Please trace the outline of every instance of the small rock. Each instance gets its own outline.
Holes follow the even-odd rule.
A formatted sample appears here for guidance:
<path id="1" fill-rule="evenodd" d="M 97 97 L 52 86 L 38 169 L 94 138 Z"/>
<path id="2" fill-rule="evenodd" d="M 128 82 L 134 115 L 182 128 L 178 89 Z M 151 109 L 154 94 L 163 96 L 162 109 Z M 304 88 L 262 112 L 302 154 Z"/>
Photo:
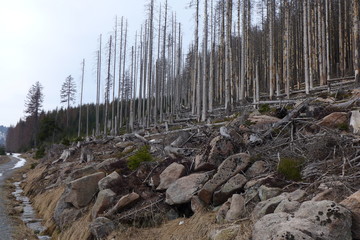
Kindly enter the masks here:
<path id="1" fill-rule="evenodd" d="M 102 179 L 98 182 L 99 190 L 111 189 L 120 183 L 122 179 L 120 175 L 115 171 L 110 174 Z"/>
<path id="2" fill-rule="evenodd" d="M 216 218 L 216 222 L 220 224 L 224 223 L 226 218 L 227 212 L 229 211 L 231 204 L 232 198 L 229 198 L 220 208 L 217 212 Z"/>
<path id="3" fill-rule="evenodd" d="M 104 217 L 100 217 L 98 218 L 97 218 L 91 223 L 89 227 L 91 232 L 97 240 L 98 239 L 104 239 L 109 235 L 110 235 L 113 230 L 115 229 L 115 225 L 111 220 Z"/>
<path id="4" fill-rule="evenodd" d="M 287 199 L 282 200 L 280 203 L 276 208 L 274 212 L 275 213 L 281 212 L 292 213 L 298 210 L 301 204 L 299 202 L 295 201 L 291 201 Z"/>
<path id="5" fill-rule="evenodd" d="M 111 216 L 120 210 L 125 208 L 139 199 L 140 196 L 136 193 L 135 192 L 128 194 L 120 198 L 120 200 L 116 203 L 114 207 L 109 210 L 105 215 L 106 217 L 110 217 Z"/>
<path id="6" fill-rule="evenodd" d="M 195 170 L 198 171 L 207 170 L 211 170 L 216 168 L 221 164 L 223 160 L 234 153 L 234 146 L 231 140 L 226 138 L 222 136 L 218 136 L 213 139 L 212 140 L 209 145 L 210 145 L 210 151 L 208 157 L 199 157 L 195 159 Z"/>
<path id="7" fill-rule="evenodd" d="M 13 208 L 16 214 L 20 214 L 24 212 L 24 207 L 22 206 L 17 206 Z"/>
<path id="8" fill-rule="evenodd" d="M 264 185 L 263 185 L 258 189 L 260 200 L 263 201 L 277 196 L 283 191 L 279 188 L 274 188 L 268 187 Z"/>
<path id="9" fill-rule="evenodd" d="M 247 181 L 246 177 L 244 175 L 240 174 L 236 174 L 236 175 L 229 179 L 220 189 L 221 190 L 216 191 L 213 196 L 213 204 L 216 206 L 221 204 L 225 202 L 235 191 L 239 190 L 244 186 Z"/>
<path id="10" fill-rule="evenodd" d="M 357 111 L 353 111 L 351 112 L 350 125 L 352 129 L 354 134 L 359 134 L 360 132 L 360 112 L 358 109 Z"/>
<path id="11" fill-rule="evenodd" d="M 116 143 L 116 144 L 115 146 L 120 149 L 123 150 L 128 147 L 130 146 L 134 146 L 134 143 L 132 142 L 125 141 L 127 142 L 120 142 Z"/>
<path id="12" fill-rule="evenodd" d="M 157 190 L 165 190 L 173 183 L 185 174 L 185 170 L 186 170 L 184 166 L 180 164 L 176 163 L 173 163 L 167 167 L 160 175 L 160 184 L 157 188 Z"/>
<path id="13" fill-rule="evenodd" d="M 131 146 L 127 146 L 122 152 L 122 153 L 127 154 L 132 152 L 136 149 L 135 146 L 129 145 Z"/>
<path id="14" fill-rule="evenodd" d="M 179 216 L 179 215 L 177 211 L 172 208 L 167 212 L 166 213 L 167 220 L 174 220 L 180 217 Z"/>
<path id="15" fill-rule="evenodd" d="M 96 168 L 99 171 L 111 172 L 117 169 L 125 168 L 127 167 L 127 163 L 126 160 L 122 159 L 112 158 L 108 159 L 107 159 L 97 165 Z"/>
<path id="16" fill-rule="evenodd" d="M 100 214 L 101 214 L 112 205 L 116 196 L 116 195 L 113 191 L 109 189 L 104 189 L 106 190 L 101 190 L 98 195 L 95 203 L 92 209 L 92 216 L 94 219 Z"/>
<path id="17" fill-rule="evenodd" d="M 82 163 L 90 162 L 94 160 L 94 156 L 92 152 L 89 148 L 85 147 L 84 146 L 81 150 L 80 161 Z"/>
<path id="18" fill-rule="evenodd" d="M 200 191 L 198 195 L 202 201 L 209 205 L 213 196 L 214 191 L 220 186 L 229 180 L 229 179 L 245 169 L 250 162 L 250 156 L 245 153 L 238 153 L 240 154 L 233 155 L 229 157 L 219 166 L 218 171 L 211 180 L 206 183 Z"/>
<path id="19" fill-rule="evenodd" d="M 254 222 L 264 216 L 268 214 L 273 213 L 276 208 L 283 200 L 287 199 L 287 195 L 285 194 L 283 194 L 276 197 L 268 199 L 269 200 L 262 201 L 257 204 L 254 209 L 251 216 L 254 221 Z"/>
<path id="20" fill-rule="evenodd" d="M 232 222 L 240 218 L 242 214 L 243 215 L 244 215 L 245 207 L 245 202 L 244 198 L 240 195 L 238 194 L 234 194 L 232 197 L 231 204 L 229 209 L 227 213 L 225 218 L 227 222 Z"/>
<path id="21" fill-rule="evenodd" d="M 245 172 L 245 176 L 249 178 L 253 178 L 256 177 L 261 174 L 265 172 L 267 168 L 266 167 L 266 162 L 264 161 L 255 161 L 257 162 L 253 163 L 251 167 Z"/>
<path id="22" fill-rule="evenodd" d="M 194 213 L 202 212 L 205 208 L 206 207 L 204 203 L 202 202 L 198 196 L 193 196 L 191 199 L 191 208 Z"/>

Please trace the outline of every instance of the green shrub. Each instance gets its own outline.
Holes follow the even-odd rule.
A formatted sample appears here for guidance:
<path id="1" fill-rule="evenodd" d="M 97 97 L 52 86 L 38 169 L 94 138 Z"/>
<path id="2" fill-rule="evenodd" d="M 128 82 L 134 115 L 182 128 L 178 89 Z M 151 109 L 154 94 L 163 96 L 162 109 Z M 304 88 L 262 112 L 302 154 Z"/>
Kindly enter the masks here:
<path id="1" fill-rule="evenodd" d="M 262 114 L 267 113 L 271 111 L 271 109 L 269 104 L 263 104 L 259 105 L 259 112 Z"/>
<path id="2" fill-rule="evenodd" d="M 281 158 L 277 169 L 278 173 L 282 174 L 285 178 L 289 180 L 300 181 L 301 179 L 301 166 L 304 160 L 296 158 L 284 157 L 285 158 Z"/>
<path id="3" fill-rule="evenodd" d="M 71 142 L 75 142 L 75 143 L 84 141 L 84 138 L 80 136 L 78 137 L 74 137 L 76 138 L 71 139 Z"/>
<path id="4" fill-rule="evenodd" d="M 30 165 L 30 169 L 34 169 L 38 164 L 39 163 L 33 163 Z"/>
<path id="5" fill-rule="evenodd" d="M 34 158 L 37 159 L 43 158 L 45 155 L 45 150 L 44 146 L 39 147 L 37 150 L 36 150 Z"/>
<path id="6" fill-rule="evenodd" d="M 0 146 L 0 155 L 6 155 L 5 147 L 4 146 Z"/>
<path id="7" fill-rule="evenodd" d="M 337 128 L 342 131 L 348 131 L 349 129 L 349 125 L 346 123 L 341 123 L 343 124 L 338 124 Z"/>
<path id="8" fill-rule="evenodd" d="M 143 146 L 132 156 L 128 158 L 128 162 L 127 164 L 129 168 L 129 169 L 134 170 L 138 168 L 142 162 L 148 162 L 153 161 L 153 158 L 149 151 L 151 147 L 147 146 Z"/>
<path id="9" fill-rule="evenodd" d="M 66 146 L 70 146 L 70 140 L 67 138 L 63 138 L 61 142 L 61 144 L 65 145 Z"/>

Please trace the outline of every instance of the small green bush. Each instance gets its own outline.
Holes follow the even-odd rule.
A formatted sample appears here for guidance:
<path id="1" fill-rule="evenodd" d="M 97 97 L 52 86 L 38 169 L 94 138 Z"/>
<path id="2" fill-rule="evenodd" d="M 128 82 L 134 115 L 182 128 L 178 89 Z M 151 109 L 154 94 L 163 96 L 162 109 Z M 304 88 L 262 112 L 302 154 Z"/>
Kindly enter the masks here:
<path id="1" fill-rule="evenodd" d="M 84 141 L 84 138 L 80 136 L 81 137 L 76 137 L 72 139 L 71 138 L 71 142 L 75 142 L 75 143 Z"/>
<path id="2" fill-rule="evenodd" d="M 348 131 L 349 129 L 349 125 L 346 123 L 341 123 L 343 124 L 338 124 L 337 128 L 342 131 Z"/>
<path id="3" fill-rule="evenodd" d="M 70 140 L 67 138 L 63 138 L 61 142 L 61 144 L 65 145 L 66 146 L 70 146 Z"/>
<path id="4" fill-rule="evenodd" d="M 37 150 L 36 150 L 34 158 L 37 159 L 43 158 L 45 155 L 45 150 L 44 146 L 39 147 Z"/>
<path id="5" fill-rule="evenodd" d="M 142 162 L 148 162 L 153 161 L 153 158 L 149 151 L 151 147 L 147 146 L 143 146 L 132 156 L 128 158 L 128 162 L 127 164 L 129 168 L 129 169 L 134 170 L 138 168 Z"/>
<path id="6" fill-rule="evenodd" d="M 39 163 L 33 163 L 30 165 L 30 169 L 34 169 L 38 164 Z"/>
<path id="7" fill-rule="evenodd" d="M 271 111 L 271 109 L 269 104 L 263 104 L 259 105 L 259 112 L 262 114 L 267 113 Z"/>
<path id="8" fill-rule="evenodd" d="M 282 157 L 284 158 L 281 158 L 277 169 L 278 173 L 282 174 L 286 179 L 295 181 L 299 181 L 302 179 L 301 176 L 301 166 L 303 162 L 303 160 L 302 159 L 286 157 Z"/>
<path id="9" fill-rule="evenodd" d="M 6 155 L 5 147 L 1 145 L 0 148 L 0 155 Z"/>

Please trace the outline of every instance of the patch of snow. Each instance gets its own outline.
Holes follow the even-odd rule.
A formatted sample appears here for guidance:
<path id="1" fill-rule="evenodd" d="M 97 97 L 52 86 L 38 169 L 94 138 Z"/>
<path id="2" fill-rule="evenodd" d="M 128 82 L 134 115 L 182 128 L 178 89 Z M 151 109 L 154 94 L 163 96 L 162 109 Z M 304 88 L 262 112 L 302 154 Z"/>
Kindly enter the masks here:
<path id="1" fill-rule="evenodd" d="M 19 160 L 12 169 L 20 168 L 21 167 L 25 165 L 26 161 L 26 160 L 20 157 L 21 154 L 15 153 L 17 154 L 13 154 L 14 157 L 18 159 L 19 159 Z"/>

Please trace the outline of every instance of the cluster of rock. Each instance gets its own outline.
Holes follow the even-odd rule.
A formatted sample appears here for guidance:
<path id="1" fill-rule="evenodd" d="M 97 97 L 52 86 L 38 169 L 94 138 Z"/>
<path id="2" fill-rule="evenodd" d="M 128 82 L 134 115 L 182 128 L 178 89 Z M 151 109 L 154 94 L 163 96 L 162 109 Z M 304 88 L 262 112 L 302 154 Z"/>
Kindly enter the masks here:
<path id="1" fill-rule="evenodd" d="M 199 214 L 205 210 L 216 211 L 216 222 L 220 225 L 228 223 L 235 223 L 229 227 L 209 232 L 209 239 L 234 239 L 243 233 L 238 231 L 236 222 L 241 219 L 248 219 L 254 224 L 252 236 L 253 240 L 274 239 L 360 239 L 360 191 L 347 198 L 338 199 L 331 195 L 335 188 L 330 187 L 322 190 L 313 186 L 310 191 L 309 183 L 303 185 L 285 179 L 275 172 L 274 161 L 267 161 L 266 157 L 258 158 L 254 149 L 259 149 L 271 140 L 263 132 L 268 130 L 282 119 L 257 113 L 248 116 L 240 117 L 213 133 L 207 144 L 198 146 L 201 150 L 192 152 L 185 148 L 179 147 L 184 145 L 184 141 L 178 145 L 180 137 L 163 151 L 160 147 L 164 145 L 160 138 L 147 139 L 131 135 L 125 137 L 104 139 L 101 143 L 94 140 L 81 143 L 69 149 L 65 149 L 55 161 L 44 161 L 47 176 L 55 173 L 58 169 L 62 169 L 60 175 L 45 183 L 45 191 L 65 184 L 66 188 L 56 206 L 53 217 L 56 224 L 61 230 L 65 229 L 87 212 L 91 212 L 91 222 L 88 227 L 96 239 L 105 239 L 116 227 L 119 222 L 124 223 L 136 212 L 137 217 L 141 219 L 141 210 L 155 203 L 161 204 L 165 210 L 163 218 L 172 219 L 182 214 L 176 206 L 185 206 L 194 213 Z M 311 127 L 309 131 L 320 131 L 316 127 L 338 128 L 343 124 L 348 124 L 353 132 L 351 140 L 356 144 L 356 136 L 360 131 L 360 114 L 358 110 L 341 112 L 332 112 L 324 117 Z M 151 153 L 165 152 L 168 156 L 161 156 L 166 160 L 156 163 L 145 163 L 132 173 L 126 166 L 126 157 L 143 144 L 151 145 Z M 300 111 L 309 115 L 316 113 L 317 105 Z M 322 183 L 331 185 L 336 180 L 329 180 Z M 190 139 L 188 133 L 184 139 Z M 122 157 L 115 157 L 120 152 Z M 113 156 L 108 159 L 103 156 Z"/>

